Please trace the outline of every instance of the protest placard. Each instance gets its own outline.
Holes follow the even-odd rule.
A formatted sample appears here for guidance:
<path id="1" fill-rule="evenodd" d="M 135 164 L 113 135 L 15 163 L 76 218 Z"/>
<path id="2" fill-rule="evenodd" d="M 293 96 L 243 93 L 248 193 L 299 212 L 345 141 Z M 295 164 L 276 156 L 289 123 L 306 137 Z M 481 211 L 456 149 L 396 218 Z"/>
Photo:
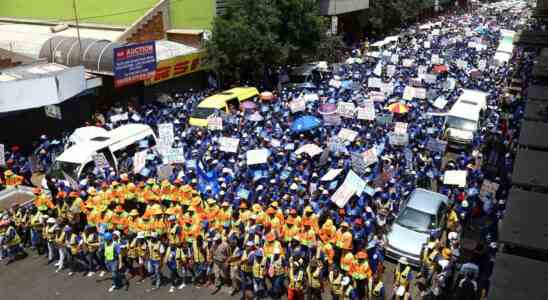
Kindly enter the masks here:
<path id="1" fill-rule="evenodd" d="M 394 90 L 394 86 L 392 82 L 387 82 L 389 83 L 383 83 L 382 87 L 381 88 L 382 93 L 386 96 L 389 96 L 393 94 Z M 384 102 L 384 99 L 386 98 L 383 98 L 382 102 Z M 379 102 L 381 101 L 376 101 Z"/>
<path id="2" fill-rule="evenodd" d="M 402 99 L 407 100 L 412 100 L 414 98 L 415 94 L 415 88 L 411 86 L 406 86 L 403 93 Z"/>
<path id="3" fill-rule="evenodd" d="M 354 141 L 358 134 L 358 132 L 346 128 L 342 128 L 337 135 L 337 136 L 339 139 L 344 141 L 345 140 L 352 142 Z"/>
<path id="4" fill-rule="evenodd" d="M 373 75 L 374 74 L 377 76 L 381 76 L 382 74 L 382 61 L 379 61 L 376 65 L 373 71 Z"/>
<path id="5" fill-rule="evenodd" d="M 340 80 L 332 79 L 329 81 L 329 85 L 336 88 L 340 88 L 342 84 L 342 82 Z"/>
<path id="6" fill-rule="evenodd" d="M 304 99 L 302 98 L 297 98 L 299 99 L 295 99 L 289 103 L 289 106 L 292 113 L 295 113 L 300 111 L 304 111 L 306 107 L 306 103 Z"/>
<path id="7" fill-rule="evenodd" d="M 316 93 L 310 93 L 312 94 L 307 94 L 303 96 L 303 98 L 305 101 L 306 102 L 311 102 L 318 101 L 319 99 L 319 95 Z"/>
<path id="8" fill-rule="evenodd" d="M 467 171 L 461 170 L 447 170 L 449 171 L 445 171 L 443 183 L 447 185 L 456 185 L 460 187 L 465 187 L 466 185 Z"/>
<path id="9" fill-rule="evenodd" d="M 408 123 L 402 122 L 395 122 L 394 131 L 397 134 L 403 134 L 407 133 Z"/>
<path id="10" fill-rule="evenodd" d="M 495 195 L 499 187 L 499 184 L 495 182 L 493 182 L 487 179 L 484 179 L 480 190 L 480 198 L 485 199 L 485 197 L 489 194 L 491 194 L 492 197 L 495 197 Z"/>
<path id="11" fill-rule="evenodd" d="M 356 195 L 361 195 L 365 188 L 366 184 L 366 182 L 359 176 L 354 172 L 350 170 L 347 175 L 344 182 L 343 181 L 343 185 L 347 184 L 348 185 L 353 189 L 354 189 Z"/>
<path id="12" fill-rule="evenodd" d="M 381 78 L 375 77 L 369 77 L 368 80 L 368 87 L 371 88 L 379 88 L 379 90 L 382 86 L 382 82 Z"/>
<path id="13" fill-rule="evenodd" d="M 389 132 L 388 135 L 389 139 L 389 143 L 394 146 L 404 146 L 408 144 L 409 142 L 409 137 L 407 133 L 405 134 L 397 134 L 393 132 Z"/>
<path id="14" fill-rule="evenodd" d="M 222 130 L 223 128 L 223 121 L 221 117 L 210 117 L 207 119 L 208 125 L 207 123 L 207 128 L 210 130 Z"/>
<path id="15" fill-rule="evenodd" d="M 387 65 L 386 70 L 387 76 L 389 77 L 393 77 L 394 73 L 395 75 L 396 70 L 396 66 L 394 65 Z"/>
<path id="16" fill-rule="evenodd" d="M 368 95 L 369 99 L 375 102 L 384 102 L 385 100 L 385 96 L 384 92 L 374 91 L 370 91 Z"/>
<path id="17" fill-rule="evenodd" d="M 158 180 L 162 181 L 163 180 L 169 179 L 173 172 L 174 167 L 170 165 L 159 165 L 157 168 L 157 176 Z"/>
<path id="18" fill-rule="evenodd" d="M 272 139 L 271 138 L 270 143 L 272 146 L 272 147 L 277 148 L 281 146 L 281 141 L 277 139 Z"/>
<path id="19" fill-rule="evenodd" d="M 424 48 L 428 49 L 432 46 L 431 45 L 430 41 L 425 41 L 423 44 Z"/>
<path id="20" fill-rule="evenodd" d="M 251 165 L 260 164 L 266 163 L 269 155 L 269 153 L 268 149 L 255 149 L 253 150 L 248 150 L 246 154 L 246 157 L 247 165 Z"/>
<path id="21" fill-rule="evenodd" d="M 295 151 L 295 154 L 299 155 L 303 153 L 307 153 L 310 157 L 313 157 L 323 152 L 323 151 L 324 150 L 317 145 L 312 143 L 301 146 L 300 148 Z"/>
<path id="22" fill-rule="evenodd" d="M 480 60 L 478 63 L 478 69 L 481 71 L 485 71 L 486 67 L 487 67 L 487 63 L 486 60 Z"/>
<path id="23" fill-rule="evenodd" d="M 371 120 L 369 121 L 375 120 L 375 113 L 374 102 L 372 101 L 364 101 L 361 106 L 357 108 L 357 118 L 363 120 Z"/>
<path id="24" fill-rule="evenodd" d="M 136 152 L 134 155 L 133 161 L 134 171 L 133 169 L 134 174 L 139 174 L 146 164 L 147 150 L 143 150 L 145 151 Z"/>
<path id="25" fill-rule="evenodd" d="M 331 181 L 337 177 L 343 170 L 344 169 L 329 169 L 329 171 L 319 180 L 322 181 Z"/>
<path id="26" fill-rule="evenodd" d="M 362 157 L 365 165 L 367 167 L 373 164 L 378 162 L 378 158 L 375 147 L 371 148 L 362 153 Z"/>
<path id="27" fill-rule="evenodd" d="M 237 138 L 222 137 L 218 139 L 220 150 L 226 152 L 232 153 L 236 153 L 238 149 L 239 141 L 239 139 Z"/>
<path id="28" fill-rule="evenodd" d="M 356 171 L 359 174 L 365 174 L 367 166 L 368 166 L 364 160 L 363 155 L 361 155 L 357 153 L 351 153 L 351 165 L 352 169 Z"/>
<path id="29" fill-rule="evenodd" d="M 352 187 L 348 184 L 342 184 L 337 190 L 331 197 L 331 201 L 335 203 L 339 208 L 343 208 L 350 199 L 355 193 L 355 191 L 353 187 Z"/>
<path id="30" fill-rule="evenodd" d="M 403 59 L 402 62 L 402 66 L 405 67 L 409 68 L 413 66 L 414 62 L 414 60 L 410 59 Z"/>
<path id="31" fill-rule="evenodd" d="M 399 62 L 399 56 L 397 54 L 393 54 L 390 58 L 391 63 L 395 65 L 397 65 Z"/>
<path id="32" fill-rule="evenodd" d="M 174 140 L 174 128 L 172 123 L 163 123 L 158 125 L 159 143 L 158 147 L 159 149 L 172 147 L 171 146 Z"/>
<path id="33" fill-rule="evenodd" d="M 103 153 L 97 153 L 92 155 L 93 160 L 95 164 L 96 168 L 101 169 L 109 168 L 110 166 L 110 165 L 105 156 Z"/>
<path id="34" fill-rule="evenodd" d="M 182 148 L 170 148 L 166 151 L 165 151 L 163 156 L 165 164 L 180 164 L 184 163 L 185 160 L 184 155 L 184 149 Z"/>
<path id="35" fill-rule="evenodd" d="M 466 69 L 468 65 L 469 64 L 465 61 L 461 59 L 457 59 L 456 62 L 457 67 L 462 70 Z"/>
<path id="36" fill-rule="evenodd" d="M 419 65 L 421 66 L 418 66 L 417 71 L 418 75 L 422 75 L 427 73 L 428 69 L 428 67 L 423 65 Z"/>
<path id="37" fill-rule="evenodd" d="M 326 165 L 328 163 L 330 151 L 330 147 L 326 147 L 323 151 L 320 157 L 319 161 L 319 165 L 320 167 Z"/>
<path id="38" fill-rule="evenodd" d="M 429 138 L 426 145 L 426 149 L 427 149 L 433 152 L 444 153 L 445 153 L 447 146 L 447 141 L 445 141 L 433 138 Z"/>
<path id="39" fill-rule="evenodd" d="M 376 122 L 380 124 L 381 125 L 387 125 L 392 123 L 393 118 L 392 114 L 388 113 L 381 113 L 376 116 Z"/>
<path id="40" fill-rule="evenodd" d="M 336 126 L 340 125 L 342 121 L 341 117 L 337 114 L 331 114 L 329 115 L 324 115 L 322 116 L 323 120 L 323 124 L 326 126 Z"/>
<path id="41" fill-rule="evenodd" d="M 4 144 L 0 144 L 0 166 L 4 166 L 6 165 L 5 154 L 5 148 Z"/>
<path id="42" fill-rule="evenodd" d="M 243 188 L 239 188 L 237 192 L 237 196 L 241 198 L 242 199 L 248 200 L 247 199 L 249 198 L 250 192 L 249 190 Z"/>
<path id="43" fill-rule="evenodd" d="M 352 102 L 338 102 L 337 107 L 337 112 L 341 117 L 350 118 L 354 118 L 355 106 Z"/>
<path id="44" fill-rule="evenodd" d="M 437 75 L 433 74 L 423 74 L 422 77 L 425 83 L 432 84 L 436 83 L 437 79 Z"/>
<path id="45" fill-rule="evenodd" d="M 415 98 L 422 99 L 426 99 L 426 89 L 424 88 L 414 88 L 415 95 L 414 96 Z"/>

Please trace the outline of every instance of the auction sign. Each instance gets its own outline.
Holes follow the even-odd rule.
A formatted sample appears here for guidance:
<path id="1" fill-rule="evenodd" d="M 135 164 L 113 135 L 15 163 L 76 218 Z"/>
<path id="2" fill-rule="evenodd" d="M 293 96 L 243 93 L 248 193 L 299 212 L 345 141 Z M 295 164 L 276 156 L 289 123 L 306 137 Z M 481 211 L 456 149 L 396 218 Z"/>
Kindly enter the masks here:
<path id="1" fill-rule="evenodd" d="M 151 79 L 154 75 L 156 68 L 156 54 L 155 41 L 138 44 L 133 44 L 120 47 L 114 48 L 114 77 L 115 87 L 120 87 Z"/>

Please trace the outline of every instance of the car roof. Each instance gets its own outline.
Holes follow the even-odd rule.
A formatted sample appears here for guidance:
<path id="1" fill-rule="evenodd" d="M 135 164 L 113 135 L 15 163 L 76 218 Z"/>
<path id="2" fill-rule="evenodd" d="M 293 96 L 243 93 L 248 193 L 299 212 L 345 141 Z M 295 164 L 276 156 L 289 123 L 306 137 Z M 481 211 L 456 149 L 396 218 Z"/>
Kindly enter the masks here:
<path id="1" fill-rule="evenodd" d="M 236 87 L 238 88 L 233 88 L 208 97 L 198 104 L 198 107 L 220 109 L 226 107 L 226 102 L 234 98 L 238 98 L 240 102 L 241 101 L 252 97 L 258 95 L 258 90 L 253 87 Z"/>
<path id="2" fill-rule="evenodd" d="M 433 215 L 437 214 L 439 208 L 442 203 L 448 204 L 448 199 L 445 195 L 431 191 L 420 188 L 416 188 L 412 193 L 409 201 L 406 206 L 417 210 L 423 212 Z"/>

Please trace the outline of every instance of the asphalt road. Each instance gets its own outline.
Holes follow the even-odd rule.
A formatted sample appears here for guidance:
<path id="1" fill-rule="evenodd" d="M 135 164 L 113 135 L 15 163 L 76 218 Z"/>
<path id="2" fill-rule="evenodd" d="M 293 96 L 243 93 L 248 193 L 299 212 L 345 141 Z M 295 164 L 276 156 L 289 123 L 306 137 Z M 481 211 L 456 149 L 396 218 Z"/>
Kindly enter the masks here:
<path id="1" fill-rule="evenodd" d="M 109 274 L 101 278 L 97 275 L 91 278 L 85 277 L 80 273 L 68 277 L 68 269 L 56 274 L 53 265 L 46 265 L 46 258 L 31 254 L 27 258 L 19 260 L 7 266 L 3 265 L 5 261 L 0 261 L 0 299 L 19 300 L 68 300 L 76 299 L 80 300 L 135 299 L 151 299 L 160 297 L 160 299 L 190 299 L 194 300 L 217 299 L 239 299 L 239 295 L 230 297 L 230 289 L 223 287 L 220 292 L 215 295 L 211 295 L 212 290 L 208 288 L 197 288 L 188 284 L 184 289 L 169 293 L 169 285 L 163 286 L 158 290 L 150 291 L 151 285 L 149 279 L 137 286 L 133 280 L 128 291 L 118 290 L 109 294 L 108 290 L 111 285 Z M 392 278 L 395 265 L 387 261 L 385 275 L 385 285 L 389 287 L 392 285 Z M 327 293 L 324 299 L 330 299 Z M 391 295 L 390 288 L 387 292 Z"/>

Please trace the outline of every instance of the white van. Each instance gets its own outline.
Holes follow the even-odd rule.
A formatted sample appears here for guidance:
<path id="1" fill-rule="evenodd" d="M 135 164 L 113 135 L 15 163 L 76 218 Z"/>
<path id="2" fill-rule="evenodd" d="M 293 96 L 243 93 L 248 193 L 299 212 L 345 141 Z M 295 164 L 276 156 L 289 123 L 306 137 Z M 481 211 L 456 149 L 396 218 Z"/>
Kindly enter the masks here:
<path id="1" fill-rule="evenodd" d="M 480 121 L 482 117 L 483 113 L 487 106 L 487 94 L 480 91 L 468 90 L 464 90 L 460 97 L 447 114 L 445 122 L 445 136 L 450 147 L 456 149 L 466 149 L 472 142 L 474 134 L 480 125 Z"/>
<path id="2" fill-rule="evenodd" d="M 53 178 L 70 181 L 74 180 L 77 181 L 95 169 L 95 164 L 93 156 L 100 153 L 104 155 L 108 163 L 115 171 L 118 174 L 129 171 L 130 170 L 122 170 L 122 160 L 132 160 L 134 155 L 141 148 L 154 149 L 157 143 L 157 139 L 153 131 L 148 125 L 142 124 L 128 124 L 109 131 L 104 135 L 91 138 L 90 140 L 75 144 L 64 151 L 55 161 L 48 173 Z"/>
<path id="3" fill-rule="evenodd" d="M 383 52 L 390 49 L 395 45 L 397 44 L 399 36 L 390 36 L 382 40 L 374 43 L 369 46 L 368 51 L 366 55 L 372 57 L 376 58 L 380 58 L 381 57 Z"/>

